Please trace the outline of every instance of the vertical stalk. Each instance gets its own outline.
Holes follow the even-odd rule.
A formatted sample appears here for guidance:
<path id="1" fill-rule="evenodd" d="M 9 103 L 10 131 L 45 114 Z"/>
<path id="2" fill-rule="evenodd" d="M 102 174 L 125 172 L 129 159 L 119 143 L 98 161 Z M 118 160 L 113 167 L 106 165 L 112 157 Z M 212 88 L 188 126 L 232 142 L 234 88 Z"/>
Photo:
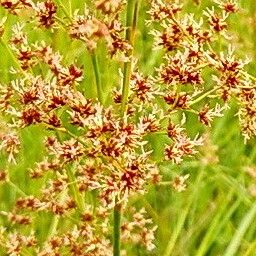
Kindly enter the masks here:
<path id="1" fill-rule="evenodd" d="M 125 37 L 127 41 L 131 44 L 132 48 L 129 53 L 129 57 L 132 57 L 133 54 L 134 38 L 138 17 L 139 4 L 139 0 L 127 0 L 126 25 L 126 32 Z M 115 204 L 113 216 L 114 225 L 113 230 L 113 256 L 120 256 L 120 250 L 121 222 L 121 217 L 122 205 L 119 203 L 117 203 L 117 197 L 115 200 Z M 129 87 L 132 70 L 132 58 L 129 62 L 124 63 L 123 80 L 121 110 L 121 117 L 125 116 L 128 100 L 129 91 Z"/>
<path id="2" fill-rule="evenodd" d="M 96 52 L 92 52 L 91 54 L 91 58 L 93 66 L 95 78 L 97 90 L 97 94 L 99 102 L 102 104 L 103 102 L 103 98 L 101 84 L 100 74 L 98 62 L 97 57 L 95 53 Z"/>
<path id="3" fill-rule="evenodd" d="M 121 231 L 120 233 L 121 227 L 121 204 L 116 204 L 114 208 L 114 228 L 113 245 L 113 255 L 116 256 L 120 256 L 120 239 Z"/>
<path id="4" fill-rule="evenodd" d="M 82 213 L 85 211 L 85 207 L 86 208 L 84 199 L 80 192 L 78 187 L 76 183 L 76 179 L 72 169 L 76 167 L 71 168 L 71 167 L 67 169 L 67 173 L 70 184 L 70 188 L 73 195 L 75 201 L 79 209 Z"/>
<path id="5" fill-rule="evenodd" d="M 51 221 L 51 224 L 50 224 L 48 232 L 46 237 L 45 240 L 46 241 L 51 238 L 56 234 L 58 225 L 61 217 L 59 216 L 61 215 L 53 215 L 53 217 Z M 65 190 L 61 192 L 59 200 L 61 203 L 65 201 L 64 200 L 67 195 L 67 194 Z"/>
<path id="6" fill-rule="evenodd" d="M 132 48 L 129 53 L 129 57 L 132 57 L 133 53 L 134 39 L 137 22 L 138 18 L 139 4 L 139 0 L 128 0 L 127 4 L 126 25 L 126 35 L 125 37 L 127 41 L 131 44 Z M 122 95 L 121 110 L 121 115 L 124 116 L 126 112 L 126 109 L 128 101 L 129 90 L 129 86 L 132 70 L 132 60 L 129 61 L 124 64 L 123 79 Z"/>

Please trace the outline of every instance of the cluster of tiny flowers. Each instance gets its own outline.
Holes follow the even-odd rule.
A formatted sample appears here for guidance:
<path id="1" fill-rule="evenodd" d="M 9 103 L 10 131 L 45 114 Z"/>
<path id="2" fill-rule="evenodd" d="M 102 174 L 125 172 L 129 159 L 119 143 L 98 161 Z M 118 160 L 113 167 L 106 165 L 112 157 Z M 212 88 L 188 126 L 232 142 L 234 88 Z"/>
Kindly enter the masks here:
<path id="1" fill-rule="evenodd" d="M 189 174 L 188 174 L 184 176 L 179 176 L 175 177 L 175 178 L 172 183 L 173 188 L 177 191 L 180 192 L 184 191 L 184 189 L 185 191 L 187 186 L 186 182 L 189 177 Z"/>
<path id="2" fill-rule="evenodd" d="M 0 4 L 11 13 L 17 15 L 25 11 L 26 10 L 30 12 L 30 15 L 34 15 L 38 20 L 39 24 L 43 27 L 48 28 L 52 27 L 55 21 L 55 16 L 57 11 L 57 7 L 55 3 L 51 0 L 48 0 L 41 2 L 34 3 L 33 1 L 29 0 L 2 0 Z"/>
<path id="3" fill-rule="evenodd" d="M 113 104 L 102 103 L 98 98 L 87 98 L 80 89 L 86 73 L 78 63 L 65 64 L 64 56 L 48 43 L 41 41 L 31 42 L 25 30 L 26 24 L 17 22 L 12 28 L 9 49 L 17 60 L 9 72 L 16 78 L 5 84 L 0 84 L 0 101 L 1 119 L 5 120 L 5 128 L 0 135 L 0 149 L 6 159 L 6 168 L 0 171 L 0 184 L 5 183 L 13 184 L 9 176 L 8 167 L 19 159 L 19 151 L 23 145 L 19 132 L 33 125 L 44 129 L 44 156 L 27 169 L 30 178 L 35 182 L 44 180 L 43 184 L 35 194 L 27 194 L 21 190 L 14 206 L 10 211 L 0 211 L 1 215 L 9 225 L 7 229 L 0 229 L 0 244 L 8 255 L 17 256 L 32 251 L 40 256 L 72 255 L 77 256 L 105 256 L 112 255 L 112 232 L 111 211 L 117 206 L 124 211 L 124 220 L 121 224 L 121 242 L 137 244 L 149 251 L 155 249 L 154 240 L 156 228 L 144 209 L 128 208 L 131 196 L 146 194 L 148 186 L 158 184 L 163 178 L 159 170 L 162 162 L 167 161 L 168 164 L 180 164 L 188 157 L 194 157 L 204 142 L 203 136 L 198 134 L 192 138 L 186 128 L 186 118 L 187 112 L 195 114 L 201 125 L 211 127 L 215 117 L 222 117 L 232 98 L 236 99 L 239 105 L 238 116 L 242 129 L 242 133 L 246 141 L 256 135 L 256 79 L 244 70 L 247 61 L 237 59 L 231 46 L 222 52 L 214 51 L 216 42 L 220 36 L 228 40 L 228 17 L 239 9 L 234 1 L 215 1 L 217 7 L 204 10 L 205 17 L 197 20 L 194 15 L 184 13 L 180 1 L 153 0 L 148 11 L 147 27 L 153 27 L 149 34 L 154 37 L 153 49 L 163 52 L 162 63 L 149 75 L 145 75 L 140 70 L 134 58 L 130 55 L 133 49 L 132 43 L 124 36 L 127 28 L 123 25 L 121 17 L 126 2 L 121 0 L 101 0 L 95 1 L 93 8 L 85 7 L 83 14 L 78 10 L 71 14 L 64 11 L 65 17 L 57 13 L 58 8 L 66 7 L 51 0 L 37 2 L 26 0 L 3 0 L 0 5 L 12 15 L 21 16 L 26 10 L 32 18 L 27 23 L 36 18 L 37 24 L 35 30 L 50 29 L 49 33 L 60 29 L 65 31 L 71 40 L 80 40 L 90 55 L 94 56 L 100 41 L 105 41 L 110 58 L 114 57 L 124 65 L 131 64 L 126 109 L 121 113 L 125 99 L 121 84 L 113 89 L 112 100 Z M 53 216 L 53 226 L 46 231 L 47 236 L 40 240 L 33 228 L 40 216 Z M 160 163 L 156 163 L 152 157 L 154 150 L 148 137 L 166 136 Z M 179 192 L 186 190 L 188 175 L 178 175 L 172 182 L 170 187 Z M 205 68 L 213 70 L 213 88 L 208 88 L 204 76 Z M 0 40 L 7 29 L 4 18 L 0 23 Z M 57 228 L 58 219 L 67 224 Z M 120 72 L 120 81 L 127 75 Z M 24 232 L 23 226 L 30 231 Z"/>
<path id="4" fill-rule="evenodd" d="M 7 132 L 3 134 L 0 134 L 0 150 L 5 151 L 8 155 L 8 161 L 16 163 L 15 155 L 19 152 L 20 147 L 20 143 L 19 136 L 13 132 L 9 133 L 10 132 Z"/>
<path id="5" fill-rule="evenodd" d="M 19 11 L 23 11 L 32 7 L 33 6 L 33 2 L 29 0 L 21 0 L 23 1 L 15 0 L 5 0 L 1 1 L 1 6 L 2 6 L 6 9 L 11 13 L 17 15 Z"/>
<path id="6" fill-rule="evenodd" d="M 122 0 L 97 0 L 95 4 L 97 9 L 101 10 L 104 14 L 108 15 L 112 14 L 116 14 L 120 9 L 124 3 L 124 1 Z"/>
<path id="7" fill-rule="evenodd" d="M 111 57 L 115 56 L 117 60 L 124 62 L 129 61 L 128 52 L 133 48 L 127 40 L 123 38 L 123 34 L 124 28 L 118 17 L 124 3 L 120 0 L 111 1 L 107 0 L 108 1 L 97 1 L 94 6 L 104 14 L 104 18 L 100 19 L 95 17 L 86 6 L 83 15 L 79 14 L 80 10 L 76 10 L 73 15 L 72 20 L 68 27 L 69 35 L 73 38 L 80 40 L 84 43 L 88 50 L 91 54 L 97 47 L 98 41 L 103 38 L 106 42 L 109 53 Z"/>
<path id="8" fill-rule="evenodd" d="M 232 37 L 228 33 L 228 17 L 239 10 L 236 2 L 232 1 L 215 1 L 217 7 L 208 8 L 203 12 L 204 16 L 197 20 L 194 14 L 182 13 L 182 5 L 178 2 L 165 4 L 161 1 L 155 0 L 152 4 L 151 10 L 149 11 L 150 17 L 148 24 L 160 23 L 157 29 L 153 29 L 151 33 L 154 38 L 154 48 L 164 50 L 163 62 L 160 66 L 156 68 L 156 74 L 153 78 L 154 82 L 160 85 L 164 93 L 163 96 L 165 101 L 170 107 L 169 111 L 174 112 L 177 110 L 189 111 L 198 115 L 198 120 L 207 126 L 210 126 L 214 117 L 221 117 L 224 110 L 228 109 L 228 104 L 232 98 L 236 99 L 239 106 L 238 116 L 242 129 L 242 133 L 246 141 L 253 137 L 256 133 L 255 112 L 255 78 L 248 74 L 244 69 L 249 60 L 240 60 L 235 56 L 233 47 L 228 43 L 225 51 L 219 52 L 215 50 L 216 43 L 221 37 L 228 41 Z M 211 68 L 213 72 L 212 79 L 214 87 L 207 91 L 205 87 L 204 70 Z M 219 103 L 212 104 L 200 105 L 201 100 L 207 97 L 218 98 Z"/>
<path id="9" fill-rule="evenodd" d="M 132 219 L 133 220 L 128 220 L 122 224 L 121 228 L 122 234 L 122 240 L 127 243 L 131 242 L 138 245 L 144 245 L 147 249 L 149 251 L 153 250 L 155 248 L 154 241 L 154 233 L 157 228 L 157 226 L 152 226 L 152 220 L 145 217 L 146 213 L 145 209 L 143 208 L 139 211 L 138 212 L 135 208 L 130 210 L 133 212 Z"/>
<path id="10" fill-rule="evenodd" d="M 109 212 L 117 203 L 125 206 L 130 196 L 139 193 L 145 193 L 146 185 L 150 182 L 155 183 L 161 179 L 157 167 L 149 157 L 151 152 L 145 149 L 147 143 L 143 138 L 146 134 L 159 129 L 154 114 L 140 116 L 139 122 L 134 122 L 135 110 L 130 112 L 130 117 L 124 121 L 113 107 L 104 107 L 95 100 L 86 98 L 82 93 L 77 90 L 77 85 L 83 80 L 83 71 L 74 64 L 63 66 L 62 56 L 43 42 L 37 42 L 30 44 L 28 37 L 23 31 L 24 25 L 18 23 L 12 28 L 13 33 L 9 43 L 17 58 L 20 68 L 11 70 L 18 77 L 7 85 L 1 85 L 1 93 L 0 102 L 3 115 L 10 120 L 8 125 L 10 130 L 18 130 L 33 125 L 41 126 L 48 130 L 50 134 L 45 137 L 45 147 L 46 155 L 44 159 L 28 170 L 31 179 L 39 179 L 48 176 L 47 180 L 40 190 L 40 196 L 24 195 L 18 198 L 12 212 L 0 212 L 11 223 L 23 226 L 33 225 L 33 212 L 52 214 L 64 219 L 70 218 L 79 212 L 81 216 L 81 223 L 62 233 L 50 234 L 40 249 L 36 237 L 29 246 L 26 241 L 30 238 L 17 231 L 9 234 L 5 231 L 4 247 L 9 255 L 16 255 L 31 247 L 39 255 L 56 255 L 68 249 L 72 255 L 112 255 L 110 236 Z M 9 162 L 14 162 L 20 147 L 19 136 L 9 131 L 1 135 L 0 149 L 6 152 Z M 151 101 L 154 97 L 151 80 L 141 76 L 135 76 L 132 80 L 134 92 L 139 101 Z M 154 232 L 156 228 L 150 229 L 145 226 L 151 221 L 147 220 L 143 228 L 143 235 L 137 243 L 141 243 L 149 250 L 153 249 Z M 87 208 L 82 201 L 87 193 L 97 193 L 99 215 L 95 215 L 96 208 L 88 212 Z M 35 75 L 33 69 L 42 64 L 48 68 L 50 76 Z M 8 182 L 7 175 L 3 170 L 1 174 L 1 180 Z M 135 238 L 139 223 L 135 229 L 130 231 L 130 236 Z M 65 111 L 67 120 L 64 124 L 62 116 Z M 71 131 L 67 123 L 75 129 Z M 144 80 L 147 86 L 143 86 Z"/>
<path id="11" fill-rule="evenodd" d="M 202 145 L 203 141 L 202 138 L 197 135 L 193 140 L 188 137 L 183 128 L 178 125 L 176 125 L 172 123 L 170 123 L 168 127 L 168 136 L 172 139 L 174 143 L 170 145 L 168 145 L 165 149 L 165 158 L 168 160 L 172 160 L 173 162 L 178 164 L 182 162 L 184 157 L 187 156 L 191 156 L 197 153 L 196 147 Z"/>

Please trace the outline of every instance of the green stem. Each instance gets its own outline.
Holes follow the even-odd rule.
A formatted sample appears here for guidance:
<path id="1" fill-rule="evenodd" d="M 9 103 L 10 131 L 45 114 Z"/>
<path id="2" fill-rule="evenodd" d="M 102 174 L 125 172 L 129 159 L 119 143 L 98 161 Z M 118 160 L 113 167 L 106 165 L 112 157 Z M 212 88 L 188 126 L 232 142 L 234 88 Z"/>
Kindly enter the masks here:
<path id="1" fill-rule="evenodd" d="M 54 215 L 50 225 L 46 241 L 53 237 L 56 233 L 58 224 L 60 219 L 60 215 Z"/>
<path id="2" fill-rule="evenodd" d="M 69 8 L 70 16 L 72 16 L 72 0 L 69 0 Z"/>
<path id="3" fill-rule="evenodd" d="M 123 117 L 126 111 L 126 107 L 128 102 L 129 88 L 129 84 L 131 73 L 131 63 L 129 62 L 124 64 L 124 76 L 123 85 L 122 94 L 121 111 Z"/>
<path id="4" fill-rule="evenodd" d="M 67 129 L 63 127 L 60 128 L 52 126 L 48 124 L 44 123 L 43 125 L 48 129 L 54 130 L 56 133 L 57 135 L 57 132 L 61 132 L 69 135 L 75 139 L 84 146 L 87 147 L 89 146 L 78 136 L 74 134 L 70 131 Z"/>
<path id="5" fill-rule="evenodd" d="M 134 38 L 138 17 L 139 5 L 139 0 L 127 0 L 126 24 L 126 33 L 125 38 L 130 44 L 132 48 L 129 53 L 129 57 L 131 58 L 133 54 Z M 121 204 L 117 202 L 117 197 L 115 200 L 115 204 L 113 216 L 114 221 L 113 234 L 113 256 L 120 256 L 120 247 L 121 225 L 121 208 L 122 208 Z M 121 116 L 124 117 L 128 101 L 129 91 L 129 87 L 132 70 L 132 59 L 124 64 L 122 95 L 121 110 Z"/>
<path id="6" fill-rule="evenodd" d="M 54 215 L 52 219 L 51 223 L 49 227 L 48 233 L 46 239 L 46 241 L 53 237 L 56 234 L 58 225 L 61 217 L 60 215 Z M 60 202 L 63 202 L 67 194 L 66 191 L 63 191 L 61 194 L 60 198 Z"/>
<path id="7" fill-rule="evenodd" d="M 181 233 L 184 227 L 184 224 L 186 220 L 189 213 L 191 207 L 195 201 L 196 196 L 198 195 L 200 186 L 199 185 L 202 180 L 204 176 L 204 169 L 202 168 L 199 173 L 196 180 L 195 185 L 195 189 L 188 199 L 186 207 L 177 215 L 177 219 L 176 224 L 166 248 L 164 253 L 161 255 L 165 256 L 169 256 L 173 255 L 173 251 L 175 247 L 177 240 Z"/>
<path id="8" fill-rule="evenodd" d="M 247 229 L 254 223 L 254 220 L 256 216 L 256 204 L 254 203 L 242 220 L 235 233 L 232 239 L 223 255 L 226 256 L 231 256 L 238 255 L 238 251 L 241 244 L 243 238 L 246 233 Z"/>
<path id="9" fill-rule="evenodd" d="M 246 77 L 248 77 L 254 81 L 256 81 L 256 77 L 255 77 L 252 75 L 246 72 L 247 71 L 240 70 L 241 73 Z"/>
<path id="10" fill-rule="evenodd" d="M 85 208 L 85 204 L 84 199 L 79 190 L 76 182 L 76 178 L 71 168 L 68 168 L 67 173 L 69 179 L 70 185 L 71 190 L 73 194 L 73 196 L 78 207 L 81 212 L 84 212 L 86 207 Z"/>
<path id="11" fill-rule="evenodd" d="M 97 57 L 95 53 L 96 52 L 92 52 L 91 56 L 94 72 L 96 84 L 97 90 L 98 99 L 101 104 L 103 103 L 103 98 L 101 84 L 100 74 L 98 62 Z"/>
<path id="12" fill-rule="evenodd" d="M 135 31 L 138 18 L 139 2 L 138 0 L 128 0 L 127 2 L 126 25 L 126 35 L 125 37 L 127 41 L 131 44 L 132 48 L 129 53 L 129 57 L 132 57 L 133 53 L 134 39 Z M 121 204 L 116 203 L 114 209 L 114 215 L 113 250 L 113 256 L 120 256 L 120 246 L 121 224 Z M 123 85 L 122 92 L 121 113 L 122 118 L 125 114 L 128 101 L 129 89 L 130 80 L 132 71 L 132 60 L 129 61 L 131 62 L 126 62 L 124 65 L 124 70 Z M 117 198 L 116 201 L 117 203 Z"/>
<path id="13" fill-rule="evenodd" d="M 176 243 L 177 239 L 181 232 L 188 214 L 190 205 L 189 203 L 188 207 L 184 208 L 179 215 L 179 217 L 177 221 L 176 226 L 172 234 L 171 238 L 168 243 L 165 251 L 164 256 L 171 256 Z"/>
<path id="14" fill-rule="evenodd" d="M 55 17 L 55 21 L 56 19 L 59 23 L 59 24 L 63 26 L 62 28 L 66 29 L 67 24 L 64 22 L 66 21 L 64 21 L 60 18 L 59 17 Z M 56 35 L 55 33 L 54 35 Z M 65 29 L 65 31 L 66 31 L 66 30 Z"/>
<path id="15" fill-rule="evenodd" d="M 121 231 L 120 233 L 121 227 L 121 206 L 120 204 L 116 204 L 114 208 L 114 225 L 113 242 L 113 256 L 120 256 L 120 239 Z"/>
<path id="16" fill-rule="evenodd" d="M 219 87 L 214 87 L 214 88 L 201 95 L 201 96 L 197 98 L 188 105 L 191 106 L 199 102 L 204 99 L 204 98 L 208 96 L 212 93 L 221 88 Z"/>
<path id="17" fill-rule="evenodd" d="M 139 5 L 139 1 L 133 0 L 128 0 L 127 4 L 126 23 L 126 39 L 130 44 L 132 48 L 129 53 L 129 57 L 131 58 L 133 54 L 134 40 L 135 33 L 138 17 Z M 132 70 L 132 59 L 130 59 L 130 61 L 125 63 L 124 65 L 123 80 L 122 95 L 121 110 L 121 115 L 124 116 L 126 109 L 128 101 L 129 91 L 129 87 Z"/>

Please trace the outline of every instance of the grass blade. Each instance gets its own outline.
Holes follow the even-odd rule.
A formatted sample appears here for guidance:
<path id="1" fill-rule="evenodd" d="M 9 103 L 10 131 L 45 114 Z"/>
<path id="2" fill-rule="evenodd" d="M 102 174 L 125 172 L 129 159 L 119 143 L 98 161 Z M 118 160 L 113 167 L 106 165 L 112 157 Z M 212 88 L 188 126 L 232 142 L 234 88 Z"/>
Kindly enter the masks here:
<path id="1" fill-rule="evenodd" d="M 237 255 L 238 250 L 242 239 L 250 225 L 253 221 L 256 216 L 256 204 L 253 204 L 249 211 L 247 213 L 242 220 L 234 236 L 226 250 L 223 256 L 232 256 Z"/>

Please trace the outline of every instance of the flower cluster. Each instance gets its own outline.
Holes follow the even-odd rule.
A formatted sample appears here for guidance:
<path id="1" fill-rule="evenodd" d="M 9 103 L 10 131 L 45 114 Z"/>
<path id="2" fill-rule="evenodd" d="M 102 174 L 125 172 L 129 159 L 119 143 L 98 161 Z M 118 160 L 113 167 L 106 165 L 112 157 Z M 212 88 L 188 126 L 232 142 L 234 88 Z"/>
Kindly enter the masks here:
<path id="1" fill-rule="evenodd" d="M 202 139 L 202 138 L 197 135 L 193 140 L 188 137 L 185 133 L 183 128 L 178 125 L 176 125 L 172 123 L 170 123 L 168 127 L 168 135 L 174 142 L 173 144 L 169 145 L 165 148 L 165 157 L 167 160 L 171 160 L 175 163 L 180 164 L 183 160 L 184 156 L 191 156 L 197 153 L 197 151 L 194 147 L 202 145 L 203 140 Z"/>
<path id="2" fill-rule="evenodd" d="M 164 100 L 170 107 L 170 112 L 180 109 L 197 114 L 199 121 L 209 127 L 213 117 L 221 117 L 228 104 L 232 97 L 235 97 L 240 107 L 238 114 L 245 140 L 252 138 L 255 134 L 255 107 L 253 102 L 255 89 L 255 78 L 249 75 L 244 69 L 249 60 L 239 60 L 234 54 L 234 48 L 228 43 L 225 52 L 219 52 L 215 50 L 216 41 L 222 36 L 226 39 L 231 36 L 227 34 L 228 26 L 228 17 L 239 10 L 236 2 L 232 1 L 215 1 L 219 10 L 213 7 L 207 8 L 204 12 L 206 19 L 200 18 L 198 22 L 193 14 L 177 15 L 182 13 L 182 6 L 175 3 L 170 5 L 169 10 L 165 9 L 162 1 L 154 1 L 149 12 L 150 16 L 149 24 L 160 22 L 161 26 L 153 30 L 152 34 L 155 40 L 154 45 L 156 49 L 164 49 L 166 53 L 163 58 L 163 63 L 156 70 L 156 77 L 152 77 L 156 83 L 161 84 L 164 91 Z M 207 92 L 203 93 L 206 82 L 205 82 L 203 73 L 206 68 L 210 68 L 218 75 L 213 74 L 212 79 L 215 86 Z M 223 102 L 213 106 L 206 104 L 198 109 L 190 107 L 208 96 L 218 98 Z M 193 85 L 193 90 L 186 88 L 190 85 Z"/>
<path id="3" fill-rule="evenodd" d="M 36 5 L 33 1 L 29 0 L 4 0 L 2 1 L 1 2 L 1 6 L 2 6 L 10 12 L 10 13 L 18 15 L 23 11 L 26 9 L 31 14 L 29 15 L 33 15 L 38 18 L 38 20 L 41 26 L 46 28 L 50 28 L 55 22 L 55 16 L 57 11 L 57 7 L 53 1 L 51 0 L 47 0 L 43 2 L 37 2 Z"/>
<path id="4" fill-rule="evenodd" d="M 36 10 L 36 15 L 38 18 L 40 25 L 46 28 L 50 28 L 55 22 L 54 17 L 55 16 L 57 11 L 57 7 L 52 0 L 48 0 L 46 1 L 37 3 L 35 10 Z"/>
<path id="5" fill-rule="evenodd" d="M 7 133 L 1 134 L 0 135 L 0 142 L 1 140 L 0 146 L 0 150 L 1 150 L 5 151 L 8 155 L 8 161 L 16 163 L 15 156 L 16 158 L 16 155 L 19 151 L 20 145 L 20 141 L 18 135 L 13 132 L 9 133 L 5 132 Z"/>
<path id="6" fill-rule="evenodd" d="M 19 11 L 26 9 L 30 9 L 33 5 L 33 2 L 29 0 L 24 0 L 18 1 L 20 0 L 4 0 L 2 1 L 1 2 L 1 6 L 2 6 L 10 12 L 10 13 L 15 14 L 17 15 Z"/>
<path id="7" fill-rule="evenodd" d="M 78 10 L 74 13 L 72 21 L 69 25 L 69 35 L 73 38 L 83 41 L 91 54 L 97 48 L 97 44 L 100 39 L 105 39 L 109 53 L 111 57 L 116 56 L 118 60 L 122 62 L 126 62 L 129 60 L 128 53 L 132 48 L 129 42 L 124 38 L 122 34 L 124 30 L 123 24 L 119 21 L 118 16 L 124 3 L 121 1 L 113 1 L 98 1 L 95 3 L 95 7 L 103 12 L 105 19 L 101 19 L 97 18 L 85 7 L 84 14 L 80 15 Z"/>
<path id="8" fill-rule="evenodd" d="M 114 14 L 118 13 L 120 9 L 124 3 L 124 1 L 122 0 L 97 0 L 95 4 L 97 9 L 101 10 L 103 13 L 107 15 Z"/>
<path id="9" fill-rule="evenodd" d="M 136 209 L 132 209 L 133 214 L 132 218 L 133 219 L 123 223 L 121 228 L 122 232 L 122 239 L 126 242 L 132 241 L 134 243 L 138 245 L 142 245 L 146 247 L 148 251 L 154 250 L 155 246 L 153 242 L 154 240 L 154 233 L 157 228 L 156 226 L 150 227 L 152 224 L 152 220 L 150 219 L 145 218 L 146 211 L 143 207 L 141 210 L 137 212 Z"/>
<path id="10" fill-rule="evenodd" d="M 83 78 L 82 71 L 73 64 L 67 67 L 62 64 L 62 56 L 43 42 L 37 42 L 32 45 L 28 42 L 26 34 L 22 32 L 23 26 L 18 25 L 13 28 L 20 32 L 14 34 L 11 40 L 13 49 L 17 55 L 21 70 L 14 70 L 15 74 L 20 73 L 21 77 L 11 81 L 8 87 L 2 85 L 1 104 L 4 115 L 11 120 L 9 125 L 14 129 L 24 128 L 34 125 L 41 125 L 49 131 L 50 136 L 46 136 L 45 143 L 46 157 L 29 170 L 30 178 L 39 179 L 48 176 L 47 181 L 40 190 L 40 195 L 25 195 L 17 199 L 15 207 L 12 212 L 5 214 L 9 221 L 21 225 L 31 225 L 31 219 L 23 214 L 25 212 L 44 213 L 56 215 L 60 218 L 67 218 L 79 213 L 86 224 L 74 227 L 74 231 L 49 237 L 45 242 L 42 250 L 37 248 L 37 242 L 32 245 L 39 256 L 68 249 L 74 255 L 80 255 L 85 252 L 89 255 L 110 255 L 112 251 L 108 237 L 111 232 L 104 221 L 102 228 L 104 232 L 99 228 L 99 223 L 91 222 L 82 198 L 88 193 L 96 193 L 98 201 L 103 207 L 106 215 L 117 203 L 126 205 L 130 196 L 139 193 L 145 193 L 146 185 L 151 182 L 156 184 L 160 179 L 157 167 L 149 157 L 151 152 L 146 150 L 147 143 L 144 139 L 145 135 L 160 129 L 154 114 L 148 115 L 143 111 L 138 122 L 134 122 L 135 112 L 131 112 L 131 116 L 124 121 L 113 107 L 104 107 L 95 100 L 86 98 L 76 87 Z M 131 81 L 138 103 L 137 109 L 141 108 L 140 102 L 152 102 L 155 92 L 151 80 L 135 73 Z M 11 134 L 3 134 L 1 148 L 9 154 L 9 160 L 14 162 L 14 156 L 18 153 L 19 143 L 18 138 Z M 144 234 L 140 241 L 149 249 L 153 248 L 153 234 L 155 229 L 150 230 L 143 227 Z M 7 238 L 5 247 L 11 253 L 18 253 L 28 246 L 19 238 L 14 249 Z M 46 65 L 51 78 L 40 75 L 35 75 L 31 70 L 42 64 Z M 85 242 L 84 237 L 92 237 Z M 63 112 L 65 116 L 65 124 L 63 118 Z"/>
<path id="11" fill-rule="evenodd" d="M 85 14 L 83 15 L 78 15 L 76 12 L 74 15 L 74 20 L 73 20 L 71 25 L 70 26 L 70 31 L 69 33 L 72 38 L 75 38 L 84 41 L 88 49 L 88 50 L 93 51 L 97 46 L 97 41 L 102 38 L 106 38 L 109 37 L 109 32 L 107 27 L 105 23 L 101 21 L 90 15 L 89 16 L 88 10 L 85 10 Z"/>
<path id="12" fill-rule="evenodd" d="M 173 187 L 176 191 L 181 192 L 185 190 L 187 186 L 186 181 L 189 177 L 189 174 L 183 176 L 179 176 L 175 177 L 174 182 L 173 180 L 172 184 Z"/>

